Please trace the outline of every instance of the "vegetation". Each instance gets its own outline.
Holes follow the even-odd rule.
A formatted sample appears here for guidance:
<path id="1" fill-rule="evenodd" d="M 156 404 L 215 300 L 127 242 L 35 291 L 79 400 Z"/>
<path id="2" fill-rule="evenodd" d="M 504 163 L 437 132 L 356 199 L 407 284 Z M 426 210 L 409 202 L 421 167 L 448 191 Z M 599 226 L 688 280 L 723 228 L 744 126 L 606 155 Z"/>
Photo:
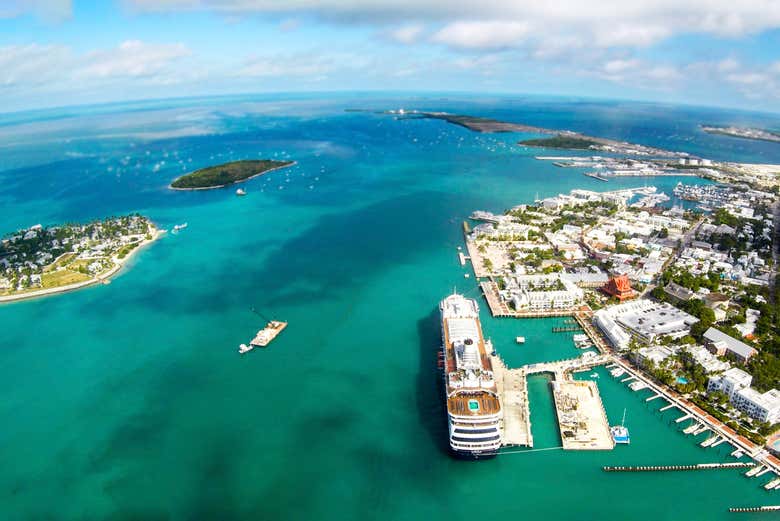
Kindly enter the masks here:
<path id="1" fill-rule="evenodd" d="M 548 138 L 530 139 L 519 142 L 519 144 L 527 146 L 550 148 L 567 149 L 582 149 L 586 150 L 596 146 L 596 147 L 600 146 L 600 142 L 585 138 L 570 136 L 559 135 Z"/>
<path id="2" fill-rule="evenodd" d="M 204 168 L 177 178 L 171 184 L 171 188 L 182 189 L 215 188 L 236 183 L 261 174 L 273 169 L 280 168 L 292 165 L 293 161 L 259 160 L 242 160 Z"/>

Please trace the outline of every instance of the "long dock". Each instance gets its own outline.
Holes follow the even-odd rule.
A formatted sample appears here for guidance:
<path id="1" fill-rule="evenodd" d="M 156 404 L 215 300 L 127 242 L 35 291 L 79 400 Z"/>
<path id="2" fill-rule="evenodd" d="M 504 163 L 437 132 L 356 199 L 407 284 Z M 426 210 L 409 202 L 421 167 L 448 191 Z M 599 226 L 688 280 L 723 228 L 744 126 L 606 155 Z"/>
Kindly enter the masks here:
<path id="1" fill-rule="evenodd" d="M 729 512 L 736 513 L 754 513 L 761 512 L 780 511 L 780 505 L 774 506 L 745 507 L 736 507 L 728 508 Z"/>
<path id="2" fill-rule="evenodd" d="M 663 465 L 641 466 L 604 466 L 603 469 L 606 472 L 639 472 L 662 471 L 681 471 L 710 470 L 755 467 L 755 464 L 751 462 L 725 462 L 723 463 L 706 463 L 687 465 Z"/>

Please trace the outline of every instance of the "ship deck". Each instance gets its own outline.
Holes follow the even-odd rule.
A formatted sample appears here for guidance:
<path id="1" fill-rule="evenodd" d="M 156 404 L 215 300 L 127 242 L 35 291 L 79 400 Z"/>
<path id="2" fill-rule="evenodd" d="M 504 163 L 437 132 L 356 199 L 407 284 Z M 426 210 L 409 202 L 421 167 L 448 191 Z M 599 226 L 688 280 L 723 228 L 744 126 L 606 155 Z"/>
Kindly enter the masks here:
<path id="1" fill-rule="evenodd" d="M 487 392 L 474 389 L 474 391 L 464 390 L 448 398 L 447 405 L 449 413 L 458 416 L 481 416 L 497 414 L 501 411 L 499 399 L 495 396 Z"/>

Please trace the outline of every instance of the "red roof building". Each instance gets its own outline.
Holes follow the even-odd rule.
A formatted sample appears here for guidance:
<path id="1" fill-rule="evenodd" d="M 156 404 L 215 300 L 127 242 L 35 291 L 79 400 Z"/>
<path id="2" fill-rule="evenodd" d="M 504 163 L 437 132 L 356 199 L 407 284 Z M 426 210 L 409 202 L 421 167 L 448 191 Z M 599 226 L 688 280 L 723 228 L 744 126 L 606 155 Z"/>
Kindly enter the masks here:
<path id="1" fill-rule="evenodd" d="M 602 289 L 608 295 L 616 297 L 621 301 L 632 298 L 636 296 L 634 291 L 631 287 L 628 276 L 624 274 L 616 277 L 612 277 Z"/>

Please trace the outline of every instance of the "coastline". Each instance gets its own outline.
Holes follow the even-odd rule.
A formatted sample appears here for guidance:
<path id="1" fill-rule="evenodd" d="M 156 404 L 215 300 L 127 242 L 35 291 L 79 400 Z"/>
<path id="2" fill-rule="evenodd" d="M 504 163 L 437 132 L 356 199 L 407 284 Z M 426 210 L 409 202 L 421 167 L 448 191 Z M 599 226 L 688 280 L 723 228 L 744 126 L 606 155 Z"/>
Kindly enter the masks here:
<path id="1" fill-rule="evenodd" d="M 155 228 L 152 238 L 148 240 L 144 239 L 122 259 L 115 257 L 110 258 L 115 265 L 108 271 L 88 280 L 63 286 L 42 289 L 19 294 L 0 296 L 0 304 L 16 302 L 36 298 L 49 296 L 79 290 L 100 283 L 104 283 L 119 272 L 125 264 L 128 261 L 139 251 L 144 247 L 158 240 L 167 231 Z"/>
<path id="2" fill-rule="evenodd" d="M 173 187 L 172 184 L 167 185 L 169 189 L 177 191 L 200 191 L 224 188 L 245 182 L 254 178 L 265 175 L 273 171 L 294 166 L 297 164 L 297 161 L 292 161 L 291 163 L 275 167 L 258 173 L 246 178 L 227 184 L 214 186 L 202 187 L 185 188 Z"/>

